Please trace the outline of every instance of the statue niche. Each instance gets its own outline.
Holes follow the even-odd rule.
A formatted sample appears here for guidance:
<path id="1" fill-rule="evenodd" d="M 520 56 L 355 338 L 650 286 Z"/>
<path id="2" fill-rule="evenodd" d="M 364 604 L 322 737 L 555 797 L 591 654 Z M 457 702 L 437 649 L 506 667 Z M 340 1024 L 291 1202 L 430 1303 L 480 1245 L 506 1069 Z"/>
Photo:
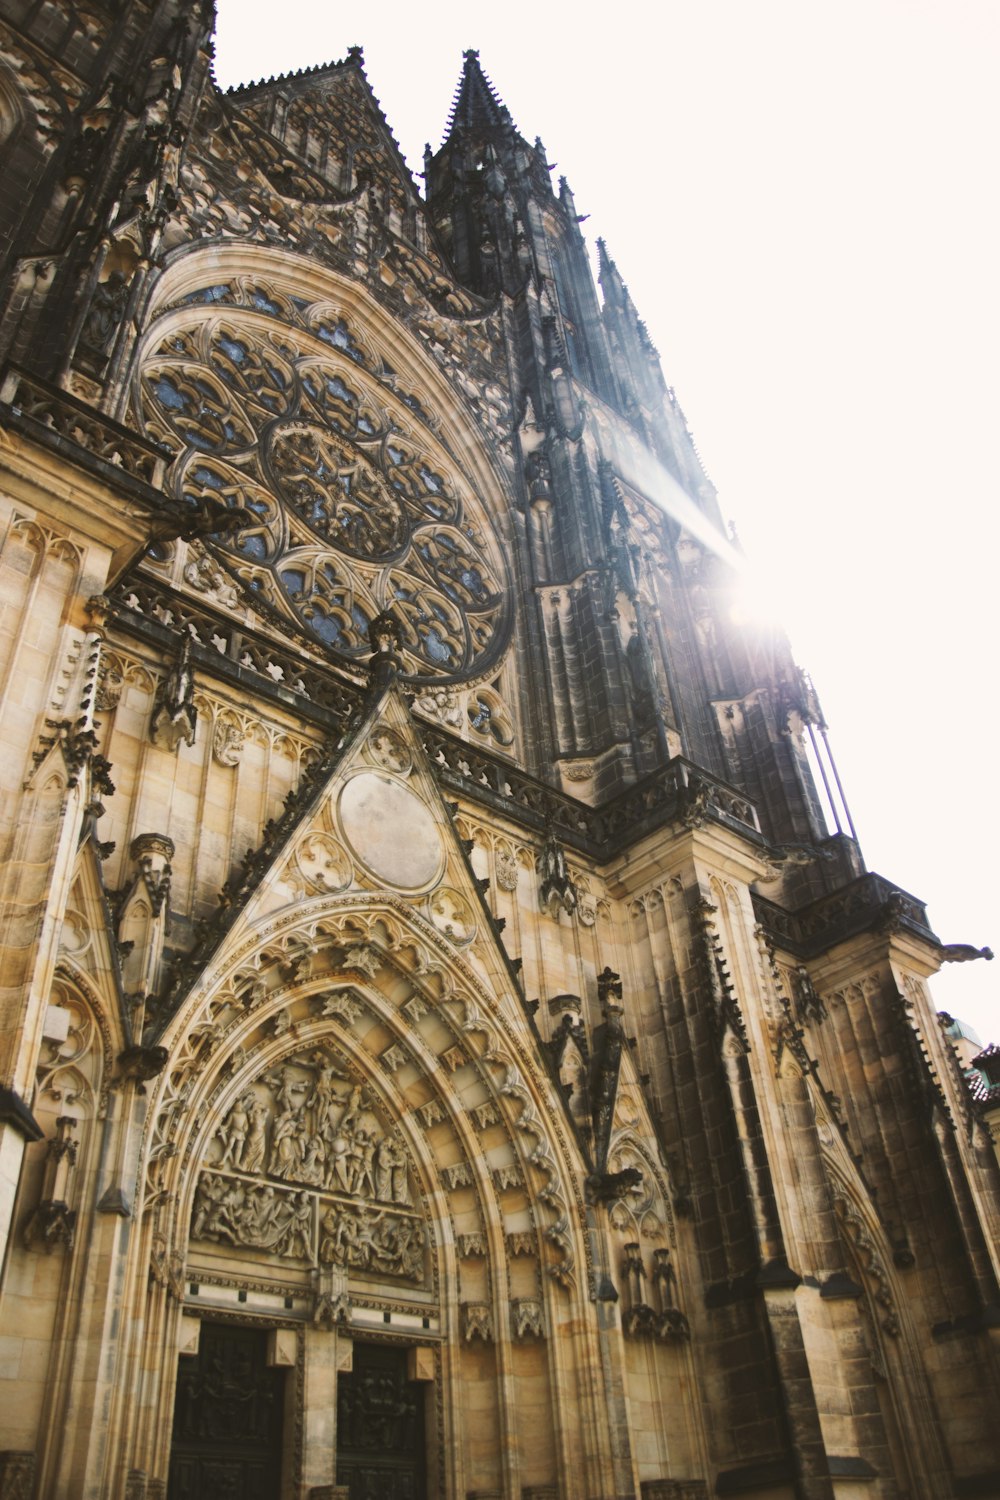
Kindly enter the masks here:
<path id="1" fill-rule="evenodd" d="M 339 1266 L 368 1275 L 423 1280 L 426 1235 L 420 1214 L 414 1206 L 407 1153 L 385 1128 L 364 1085 L 337 1071 L 335 1060 L 325 1051 L 291 1058 L 260 1075 L 239 1094 L 215 1134 L 198 1183 L 191 1225 L 191 1238 L 260 1251 L 282 1258 Z"/>

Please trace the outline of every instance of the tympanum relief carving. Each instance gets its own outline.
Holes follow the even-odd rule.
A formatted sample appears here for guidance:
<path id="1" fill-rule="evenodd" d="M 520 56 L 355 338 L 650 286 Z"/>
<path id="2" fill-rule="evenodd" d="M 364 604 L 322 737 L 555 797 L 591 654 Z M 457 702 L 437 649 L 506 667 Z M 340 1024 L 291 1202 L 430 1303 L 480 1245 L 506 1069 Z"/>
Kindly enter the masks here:
<path id="1" fill-rule="evenodd" d="M 407 1153 L 385 1127 L 365 1086 L 340 1071 L 334 1058 L 323 1050 L 271 1067 L 243 1090 L 227 1112 L 212 1141 L 197 1187 L 190 1238 L 265 1252 L 279 1257 L 339 1266 L 370 1275 L 423 1280 L 426 1237 L 421 1215 L 415 1207 Z"/>

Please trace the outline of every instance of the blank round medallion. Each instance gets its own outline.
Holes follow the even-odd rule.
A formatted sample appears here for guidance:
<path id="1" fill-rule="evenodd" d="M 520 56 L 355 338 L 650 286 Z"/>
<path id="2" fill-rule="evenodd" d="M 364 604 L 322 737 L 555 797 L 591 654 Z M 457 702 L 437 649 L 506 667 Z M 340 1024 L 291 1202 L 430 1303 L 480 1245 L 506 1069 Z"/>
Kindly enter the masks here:
<path id="1" fill-rule="evenodd" d="M 351 848 L 370 873 L 388 885 L 401 890 L 417 890 L 427 887 L 439 877 L 443 866 L 443 853 L 440 835 L 431 813 L 415 794 L 399 781 L 375 772 L 362 772 L 351 779 L 342 790 L 339 807 L 341 826 Z"/>

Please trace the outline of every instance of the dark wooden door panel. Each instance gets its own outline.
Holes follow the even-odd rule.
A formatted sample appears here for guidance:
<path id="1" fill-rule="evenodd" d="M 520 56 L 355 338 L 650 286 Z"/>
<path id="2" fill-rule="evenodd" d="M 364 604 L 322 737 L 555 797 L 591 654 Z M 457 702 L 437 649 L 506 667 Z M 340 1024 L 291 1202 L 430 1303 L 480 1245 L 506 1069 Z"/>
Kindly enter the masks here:
<path id="1" fill-rule="evenodd" d="M 266 1335 L 262 1330 L 202 1323 L 198 1358 L 181 1362 L 178 1379 L 168 1493 L 169 1500 L 280 1500 L 283 1372 L 266 1365 Z"/>
<path id="2" fill-rule="evenodd" d="M 350 1500 L 426 1500 L 423 1386 L 406 1378 L 406 1349 L 355 1343 L 352 1374 L 338 1377 L 337 1483 L 349 1487 Z"/>

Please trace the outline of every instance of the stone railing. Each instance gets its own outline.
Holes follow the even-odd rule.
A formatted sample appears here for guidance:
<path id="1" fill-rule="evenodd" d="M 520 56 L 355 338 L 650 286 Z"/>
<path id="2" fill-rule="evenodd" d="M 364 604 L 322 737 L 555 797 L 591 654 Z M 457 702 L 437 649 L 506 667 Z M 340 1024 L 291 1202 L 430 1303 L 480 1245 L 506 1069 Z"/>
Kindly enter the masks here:
<path id="1" fill-rule="evenodd" d="M 755 912 L 761 924 L 776 943 L 802 957 L 807 957 L 857 933 L 878 925 L 887 930 L 909 930 L 919 936 L 937 941 L 928 923 L 924 904 L 875 873 L 866 873 L 848 884 L 792 913 L 759 896 L 754 897 Z"/>
<path id="2" fill-rule="evenodd" d="M 678 820 L 690 827 L 707 820 L 722 822 L 757 842 L 761 840 L 759 820 L 752 802 L 732 787 L 679 756 L 598 807 L 592 807 L 516 769 L 509 762 L 464 742 L 437 728 L 425 725 L 421 730 L 424 746 L 443 784 L 463 796 L 490 807 L 535 830 L 555 832 L 566 844 L 599 859 L 608 859 L 646 833 L 667 822 Z"/>
<path id="3" fill-rule="evenodd" d="M 120 585 L 113 595 L 115 618 L 124 629 L 156 646 L 157 650 L 171 652 L 185 635 L 192 643 L 192 663 L 209 674 L 242 683 L 263 697 L 290 706 L 310 720 L 332 730 L 341 730 L 352 712 L 360 707 L 364 698 L 360 688 L 290 652 L 274 646 L 258 632 L 241 630 L 235 622 L 163 589 L 142 576 L 135 576 L 127 583 Z"/>
<path id="4" fill-rule="evenodd" d="M 565 844 L 599 861 L 610 858 L 658 826 L 678 820 L 689 826 L 708 820 L 722 823 L 761 843 L 760 825 L 753 803 L 735 789 L 679 756 L 596 809 L 519 770 L 510 761 L 464 741 L 417 717 L 416 723 L 432 766 L 444 789 L 503 814 L 535 833 L 555 832 Z M 342 726 L 349 714 L 362 708 L 363 692 L 339 673 L 272 645 L 263 635 L 157 585 L 146 577 L 134 576 L 113 595 L 118 624 L 160 648 L 172 648 L 181 635 L 191 638 L 195 666 L 245 683 L 264 697 L 294 705 L 304 716 L 331 728 Z"/>
<path id="5" fill-rule="evenodd" d="M 166 449 L 137 435 L 87 404 L 15 366 L 8 365 L 0 378 L 0 408 L 13 425 L 44 430 L 98 460 L 156 490 L 161 489 L 170 455 Z"/>

